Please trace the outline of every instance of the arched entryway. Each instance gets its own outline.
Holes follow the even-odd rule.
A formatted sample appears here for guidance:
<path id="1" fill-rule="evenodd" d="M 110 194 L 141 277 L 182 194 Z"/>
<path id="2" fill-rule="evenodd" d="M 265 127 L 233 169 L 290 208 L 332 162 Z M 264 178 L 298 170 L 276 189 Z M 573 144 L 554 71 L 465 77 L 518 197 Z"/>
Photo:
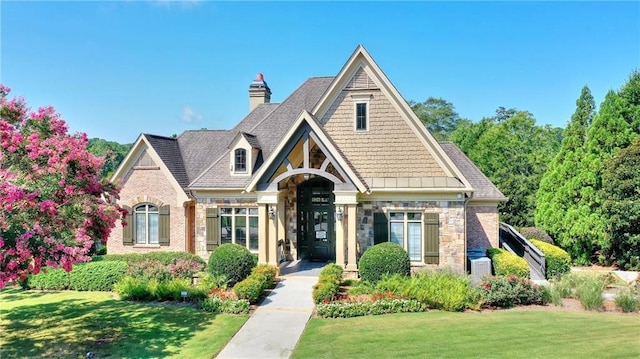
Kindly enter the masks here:
<path id="1" fill-rule="evenodd" d="M 336 255 L 335 215 L 334 196 L 334 183 L 321 177 L 316 177 L 299 184 L 297 188 L 297 221 L 298 259 L 305 259 L 313 261 L 335 261 Z"/>

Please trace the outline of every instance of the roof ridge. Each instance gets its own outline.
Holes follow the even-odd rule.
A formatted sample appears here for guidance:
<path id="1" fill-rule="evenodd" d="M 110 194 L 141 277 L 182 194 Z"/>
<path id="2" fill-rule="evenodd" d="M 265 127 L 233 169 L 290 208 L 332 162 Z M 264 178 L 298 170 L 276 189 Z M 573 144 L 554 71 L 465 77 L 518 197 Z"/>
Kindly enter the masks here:
<path id="1" fill-rule="evenodd" d="M 173 140 L 177 140 L 177 138 L 175 137 L 170 137 L 161 135 L 157 135 L 148 133 L 142 133 L 143 136 L 147 137 L 152 137 L 164 139 Z"/>

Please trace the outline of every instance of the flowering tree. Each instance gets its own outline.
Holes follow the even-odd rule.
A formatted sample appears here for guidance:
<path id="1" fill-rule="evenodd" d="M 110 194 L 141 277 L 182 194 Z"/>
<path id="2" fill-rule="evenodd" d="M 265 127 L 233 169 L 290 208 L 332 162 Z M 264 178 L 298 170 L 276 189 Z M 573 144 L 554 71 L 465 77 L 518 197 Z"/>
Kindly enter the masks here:
<path id="1" fill-rule="evenodd" d="M 104 161 L 88 152 L 86 134 L 69 135 L 65 123 L 52 107 L 44 107 L 31 112 L 23 98 L 8 98 L 10 88 L 0 85 L 0 290 L 8 283 L 23 279 L 30 273 L 38 273 L 43 265 L 54 268 L 60 266 L 70 272 L 73 264 L 90 260 L 89 253 L 95 241 L 100 240 L 105 242 L 117 219 L 123 215 L 123 209 L 114 202 L 119 190 L 113 184 L 101 179 L 100 171 Z"/>

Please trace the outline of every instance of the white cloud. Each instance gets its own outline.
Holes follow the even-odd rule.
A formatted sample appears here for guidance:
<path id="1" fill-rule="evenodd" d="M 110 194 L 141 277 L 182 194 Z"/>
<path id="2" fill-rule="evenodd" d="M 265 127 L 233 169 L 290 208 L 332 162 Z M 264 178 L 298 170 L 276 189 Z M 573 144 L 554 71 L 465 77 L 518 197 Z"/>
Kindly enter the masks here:
<path id="1" fill-rule="evenodd" d="M 182 120 L 187 123 L 200 122 L 201 122 L 203 117 L 202 115 L 197 113 L 189 106 L 185 106 L 182 111 Z"/>

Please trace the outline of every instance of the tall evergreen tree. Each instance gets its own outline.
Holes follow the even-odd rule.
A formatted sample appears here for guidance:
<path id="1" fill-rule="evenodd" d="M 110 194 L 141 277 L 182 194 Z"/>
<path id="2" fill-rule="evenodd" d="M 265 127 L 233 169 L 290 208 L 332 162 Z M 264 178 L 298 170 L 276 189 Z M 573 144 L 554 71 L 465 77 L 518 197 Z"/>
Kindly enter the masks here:
<path id="1" fill-rule="evenodd" d="M 576 102 L 576 109 L 565 129 L 560 150 L 550 163 L 547 171 L 543 176 L 537 194 L 535 217 L 536 226 L 540 227 L 562 242 L 561 237 L 567 225 L 565 221 L 567 210 L 570 206 L 575 205 L 578 199 L 576 196 L 578 188 L 573 187 L 577 184 L 571 180 L 577 176 L 578 170 L 577 166 L 582 156 L 583 146 L 587 139 L 587 134 L 595 113 L 595 102 L 588 87 L 584 86 L 579 97 Z"/>
<path id="2" fill-rule="evenodd" d="M 636 71 L 630 77 L 628 82 L 618 92 L 610 91 L 606 96 L 588 132 L 587 140 L 583 147 L 582 155 L 578 156 L 577 173 L 568 183 L 570 195 L 575 196 L 575 200 L 570 201 L 564 219 L 564 228 L 558 239 L 560 243 L 573 257 L 578 263 L 588 263 L 597 260 L 608 265 L 608 258 L 605 252 L 610 247 L 606 233 L 608 219 L 603 215 L 601 206 L 602 202 L 601 193 L 604 163 L 608 161 L 620 150 L 629 146 L 633 140 L 638 135 L 640 120 L 640 74 Z"/>

